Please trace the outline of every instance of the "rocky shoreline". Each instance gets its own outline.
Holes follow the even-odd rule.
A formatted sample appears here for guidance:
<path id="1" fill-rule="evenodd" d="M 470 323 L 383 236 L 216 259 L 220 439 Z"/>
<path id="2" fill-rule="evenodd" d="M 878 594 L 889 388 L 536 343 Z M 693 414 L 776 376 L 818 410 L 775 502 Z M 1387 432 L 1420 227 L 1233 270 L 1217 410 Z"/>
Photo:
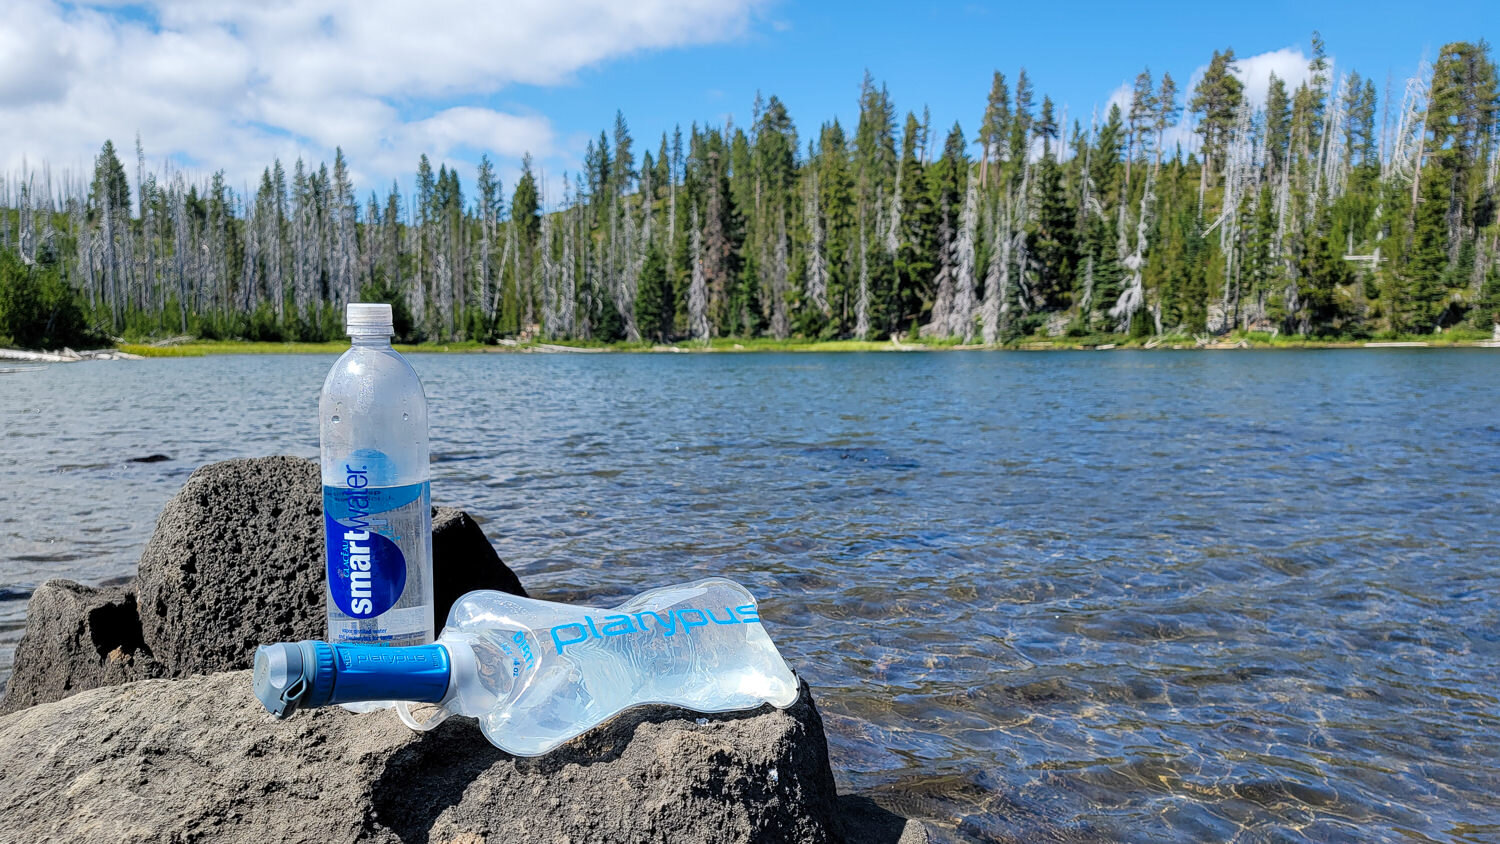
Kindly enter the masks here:
<path id="1" fill-rule="evenodd" d="M 105 588 L 48 580 L 32 594 L 12 676 L 0 701 L 0 841 L 172 840 L 285 841 L 860 842 L 913 844 L 930 840 L 924 826 L 887 812 L 865 798 L 837 796 L 821 719 L 808 686 L 792 708 L 706 716 L 666 706 L 634 709 L 541 758 L 513 757 L 492 747 L 469 719 L 454 719 L 430 733 L 412 733 L 388 711 L 355 716 L 335 707 L 277 723 L 252 696 L 247 668 L 259 643 L 321 637 L 323 626 L 321 488 L 316 464 L 295 457 L 231 460 L 199 468 L 164 510 L 132 583 Z M 526 594 L 474 521 L 459 509 L 434 509 L 434 580 L 439 620 L 462 593 L 481 588 Z"/>

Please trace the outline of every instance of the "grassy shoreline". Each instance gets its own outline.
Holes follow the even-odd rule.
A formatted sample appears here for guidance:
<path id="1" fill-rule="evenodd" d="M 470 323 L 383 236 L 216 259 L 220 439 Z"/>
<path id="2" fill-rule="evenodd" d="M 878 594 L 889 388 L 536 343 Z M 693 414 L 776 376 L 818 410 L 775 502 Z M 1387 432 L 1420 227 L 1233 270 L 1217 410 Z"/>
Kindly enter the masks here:
<path id="1" fill-rule="evenodd" d="M 1383 344 L 1422 344 L 1428 347 L 1490 347 L 1490 335 L 1480 332 L 1454 331 L 1439 335 L 1384 337 L 1376 339 L 1322 339 L 1276 336 L 1260 333 L 1238 333 L 1206 343 L 1191 337 L 1129 338 L 1101 335 L 1086 337 L 1029 337 L 994 346 L 933 340 L 889 341 L 829 340 L 777 340 L 769 338 L 716 338 L 708 344 L 692 341 L 675 344 L 569 341 L 486 344 L 470 341 L 443 343 L 396 344 L 395 348 L 403 353 L 563 353 L 572 352 L 693 353 L 716 352 L 741 353 L 766 352 L 895 352 L 973 350 L 1000 351 L 1104 350 L 1346 349 L 1378 347 Z M 119 350 L 147 357 L 192 357 L 223 354 L 338 354 L 348 348 L 347 340 L 318 343 L 293 343 L 195 340 L 160 347 L 146 343 L 121 343 Z"/>

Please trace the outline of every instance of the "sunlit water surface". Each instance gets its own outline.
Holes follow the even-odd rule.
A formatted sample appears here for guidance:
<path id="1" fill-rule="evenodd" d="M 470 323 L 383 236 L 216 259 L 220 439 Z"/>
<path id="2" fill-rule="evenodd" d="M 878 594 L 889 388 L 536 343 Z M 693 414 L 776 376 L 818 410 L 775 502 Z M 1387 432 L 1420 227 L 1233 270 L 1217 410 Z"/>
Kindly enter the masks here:
<path id="1" fill-rule="evenodd" d="M 432 405 L 434 499 L 469 510 L 529 588 L 542 597 L 607 605 L 649 587 L 715 574 L 739 579 L 760 597 L 773 639 L 818 694 L 840 787 L 933 822 L 953 840 L 1500 840 L 1500 352 L 1385 350 L 1344 352 L 791 355 L 414 355 Z M 331 356 L 241 357 L 65 364 L 0 377 L 0 678 L 7 675 L 30 588 L 52 576 L 97 583 L 131 575 L 160 509 L 197 465 L 236 456 L 317 454 L 316 398 Z M 160 452 L 169 462 L 127 462 Z"/>

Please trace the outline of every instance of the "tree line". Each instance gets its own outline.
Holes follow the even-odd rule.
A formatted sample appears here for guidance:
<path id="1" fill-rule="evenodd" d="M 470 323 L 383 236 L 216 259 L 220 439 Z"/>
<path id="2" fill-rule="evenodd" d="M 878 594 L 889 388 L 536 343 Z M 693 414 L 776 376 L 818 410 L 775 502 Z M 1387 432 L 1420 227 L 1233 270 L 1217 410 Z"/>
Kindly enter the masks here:
<path id="1" fill-rule="evenodd" d="M 404 339 L 492 341 L 501 337 L 650 341 L 704 340 L 712 336 L 838 338 L 918 337 L 996 344 L 1031 335 L 1198 335 L 1245 331 L 1348 337 L 1424 333 L 1500 323 L 1500 227 L 1495 216 L 1500 154 L 1500 87 L 1486 42 L 1452 42 L 1402 86 L 1334 71 L 1315 33 L 1306 81 L 1293 88 L 1272 75 L 1264 104 L 1249 101 L 1231 49 L 1216 51 L 1191 91 L 1143 69 L 1127 103 L 1070 123 L 1021 69 L 1012 81 L 997 71 L 972 138 L 956 123 L 944 133 L 924 112 L 899 115 L 886 89 L 866 74 L 852 131 L 833 119 L 803 137 L 778 97 L 756 98 L 749 126 L 680 126 L 640 153 L 622 114 L 586 148 L 582 170 L 547 186 L 528 155 L 508 197 L 488 157 L 482 158 L 467 194 L 457 170 L 419 159 L 413 197 L 396 186 L 359 200 L 341 149 L 330 166 L 272 162 L 253 191 L 234 191 L 221 172 L 199 184 L 182 171 L 152 172 L 137 138 L 134 191 L 115 146 L 106 140 L 90 175 L 55 179 L 45 166 L 0 181 L 0 338 L 35 345 L 65 341 L 69 332 L 317 340 L 342 336 L 341 306 L 348 301 L 391 301 Z M 559 191 L 561 204 L 544 210 L 542 195 Z M 1194 133 L 1185 151 L 1178 126 Z"/>

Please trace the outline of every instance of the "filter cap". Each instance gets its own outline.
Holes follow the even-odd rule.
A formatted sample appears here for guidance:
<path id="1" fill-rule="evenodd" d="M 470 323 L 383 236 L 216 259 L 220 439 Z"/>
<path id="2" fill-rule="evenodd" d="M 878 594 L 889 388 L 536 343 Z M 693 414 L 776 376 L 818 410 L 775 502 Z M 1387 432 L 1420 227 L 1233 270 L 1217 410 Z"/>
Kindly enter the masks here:
<path id="1" fill-rule="evenodd" d="M 255 695 L 277 719 L 289 717 L 299 709 L 322 706 L 330 703 L 334 686 L 335 667 L 333 649 L 325 643 L 310 640 L 259 646 L 255 654 L 252 682 Z"/>
<path id="2" fill-rule="evenodd" d="M 346 307 L 346 333 L 351 335 L 364 334 L 393 334 L 393 317 L 391 305 L 382 303 L 348 303 Z"/>

